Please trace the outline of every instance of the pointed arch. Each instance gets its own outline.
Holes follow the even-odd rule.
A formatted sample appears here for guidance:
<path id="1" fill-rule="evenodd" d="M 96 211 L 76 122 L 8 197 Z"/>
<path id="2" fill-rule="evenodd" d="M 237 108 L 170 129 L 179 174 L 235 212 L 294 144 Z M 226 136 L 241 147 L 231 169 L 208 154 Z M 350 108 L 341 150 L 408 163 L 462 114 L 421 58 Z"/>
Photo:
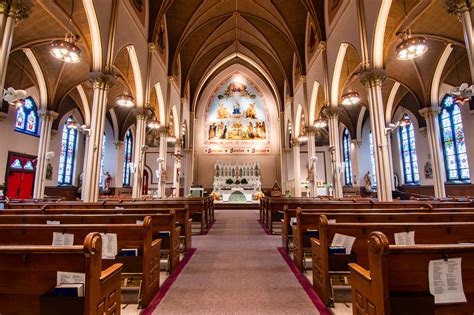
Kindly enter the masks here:
<path id="1" fill-rule="evenodd" d="M 103 62 L 102 59 L 102 43 L 100 30 L 95 8 L 93 0 L 83 0 L 83 3 L 85 10 L 86 15 L 90 30 L 91 35 L 92 49 L 92 71 L 101 71 Z"/>

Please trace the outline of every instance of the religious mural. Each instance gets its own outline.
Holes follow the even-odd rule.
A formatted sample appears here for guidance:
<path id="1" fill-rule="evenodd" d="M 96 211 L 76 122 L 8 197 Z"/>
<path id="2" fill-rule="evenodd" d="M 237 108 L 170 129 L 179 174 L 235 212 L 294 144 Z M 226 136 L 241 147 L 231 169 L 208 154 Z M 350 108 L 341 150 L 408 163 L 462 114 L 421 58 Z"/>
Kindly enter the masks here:
<path id="1" fill-rule="evenodd" d="M 256 91 L 246 80 L 241 77 L 236 75 L 231 78 L 221 86 L 212 100 L 210 106 L 208 125 L 208 140 L 263 140 L 267 139 L 266 125 L 264 109 L 264 106 Z"/>

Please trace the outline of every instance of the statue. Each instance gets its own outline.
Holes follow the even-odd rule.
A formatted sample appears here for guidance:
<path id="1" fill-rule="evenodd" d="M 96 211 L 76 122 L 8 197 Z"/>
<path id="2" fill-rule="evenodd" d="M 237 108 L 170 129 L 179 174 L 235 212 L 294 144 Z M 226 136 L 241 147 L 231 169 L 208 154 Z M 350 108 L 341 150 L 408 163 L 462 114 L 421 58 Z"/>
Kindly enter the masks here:
<path id="1" fill-rule="evenodd" d="M 241 113 L 240 109 L 240 105 L 237 101 L 233 106 L 233 112 L 232 114 L 236 115 L 240 115 Z"/>
<path id="2" fill-rule="evenodd" d="M 365 185 L 365 189 L 366 193 L 371 193 L 372 191 L 372 179 L 370 173 L 370 171 L 369 171 L 365 174 L 364 179 Z"/>
<path id="3" fill-rule="evenodd" d="M 111 185 L 112 181 L 112 178 L 109 172 L 108 171 L 104 173 L 105 178 L 104 181 L 104 192 L 109 192 L 110 190 Z"/>

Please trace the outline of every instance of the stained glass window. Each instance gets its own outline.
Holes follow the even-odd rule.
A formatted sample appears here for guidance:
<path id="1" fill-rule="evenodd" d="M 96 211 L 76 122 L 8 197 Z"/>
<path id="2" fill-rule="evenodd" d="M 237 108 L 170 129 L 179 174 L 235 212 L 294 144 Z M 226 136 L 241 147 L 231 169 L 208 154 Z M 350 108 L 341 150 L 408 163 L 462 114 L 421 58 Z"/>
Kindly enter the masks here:
<path id="1" fill-rule="evenodd" d="M 375 187 L 377 186 L 376 175 L 376 169 L 374 152 L 373 137 L 372 132 L 370 132 L 369 135 L 369 141 L 370 153 L 371 171 L 372 182 L 372 186 Z"/>
<path id="2" fill-rule="evenodd" d="M 345 181 L 345 185 L 350 186 L 352 185 L 352 165 L 350 153 L 350 136 L 347 128 L 345 128 L 343 132 L 343 149 L 344 169 Z"/>
<path id="3" fill-rule="evenodd" d="M 74 120 L 71 115 L 66 121 L 63 128 L 61 146 L 61 151 L 59 164 L 58 179 L 58 185 L 72 185 L 73 181 L 73 176 L 75 157 L 76 148 L 77 140 L 77 130 L 73 128 L 66 127 Z"/>
<path id="4" fill-rule="evenodd" d="M 469 182 L 470 178 L 464 131 L 462 122 L 461 113 L 459 105 L 455 101 L 455 97 L 448 95 L 442 100 L 442 108 L 439 117 L 441 133 L 445 163 L 447 176 L 447 180 L 454 182 L 458 181 L 465 182 Z"/>
<path id="5" fill-rule="evenodd" d="M 24 167 L 25 170 L 34 170 L 34 165 L 32 161 L 27 161 Z"/>
<path id="6" fill-rule="evenodd" d="M 419 183 L 419 174 L 417 158 L 416 151 L 415 138 L 413 124 L 412 123 L 399 128 L 400 149 L 401 153 L 403 169 L 404 177 L 404 182 L 407 184 L 415 184 Z M 403 119 L 411 122 L 410 117 L 406 114 Z"/>
<path id="7" fill-rule="evenodd" d="M 16 117 L 15 130 L 16 131 L 32 135 L 38 135 L 38 129 L 39 119 L 37 111 L 37 107 L 32 98 L 29 97 L 24 100 L 24 106 L 18 108 Z"/>
<path id="8" fill-rule="evenodd" d="M 124 144 L 125 148 L 124 149 L 124 167 L 123 182 L 123 186 L 130 186 L 131 170 L 131 166 L 133 147 L 133 141 L 130 129 L 129 129 L 126 134 Z"/>
<path id="9" fill-rule="evenodd" d="M 100 169 L 100 174 L 99 185 L 102 189 L 104 186 L 104 161 L 105 151 L 106 139 L 106 135 L 104 132 L 103 136 L 102 151 Z"/>
<path id="10" fill-rule="evenodd" d="M 12 168 L 15 169 L 22 169 L 23 167 L 21 162 L 20 159 L 15 159 L 13 163 L 9 166 Z"/>

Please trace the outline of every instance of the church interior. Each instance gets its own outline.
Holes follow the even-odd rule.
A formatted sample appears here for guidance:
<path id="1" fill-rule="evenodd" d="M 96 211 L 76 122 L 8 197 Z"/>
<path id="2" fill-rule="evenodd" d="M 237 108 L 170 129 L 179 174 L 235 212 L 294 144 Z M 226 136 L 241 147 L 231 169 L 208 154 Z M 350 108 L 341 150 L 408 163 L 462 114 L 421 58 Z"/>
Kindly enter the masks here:
<path id="1" fill-rule="evenodd" d="M 4 92 L 0 109 L 0 314 L 409 314 L 474 314 L 474 187 L 470 179 L 474 171 L 474 11 L 472 0 L 0 0 L 0 90 Z"/>

